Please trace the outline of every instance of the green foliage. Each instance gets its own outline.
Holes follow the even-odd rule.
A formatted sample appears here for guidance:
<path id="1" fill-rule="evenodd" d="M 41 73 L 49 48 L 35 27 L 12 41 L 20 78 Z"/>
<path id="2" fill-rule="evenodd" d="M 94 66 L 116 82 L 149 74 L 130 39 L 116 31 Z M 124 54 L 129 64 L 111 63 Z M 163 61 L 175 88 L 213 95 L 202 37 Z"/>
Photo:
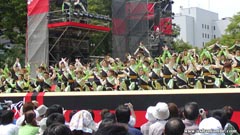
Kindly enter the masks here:
<path id="1" fill-rule="evenodd" d="M 180 39 L 176 39 L 176 40 L 173 45 L 173 49 L 177 52 L 181 52 L 185 49 L 192 49 L 192 46 L 188 43 L 184 42 L 181 38 L 181 41 Z"/>
<path id="2" fill-rule="evenodd" d="M 104 39 L 105 33 L 96 33 L 92 35 L 91 36 L 91 42 L 95 44 L 96 45 L 104 38 L 103 42 L 100 45 L 92 55 L 104 55 L 111 52 L 112 45 L 111 38 L 112 40 L 111 33 L 107 35 Z M 111 16 L 112 14 L 112 8 L 111 10 L 112 1 L 110 0 L 88 0 L 88 12 L 93 13 L 105 15 L 107 15 Z M 105 25 L 104 23 L 97 21 L 95 21 L 91 23 L 93 23 Z M 111 27 L 111 24 L 110 25 Z"/>
<path id="3" fill-rule="evenodd" d="M 180 26 L 176 25 L 172 27 L 172 31 L 173 31 L 172 35 L 175 37 L 178 37 L 180 34 L 180 30 L 181 30 Z"/>
<path id="4" fill-rule="evenodd" d="M 0 49 L 4 51 L 5 53 L 0 55 L 0 61 L 1 65 L 3 63 L 12 64 L 12 60 L 14 62 L 16 57 L 24 58 L 25 39 L 27 20 L 27 3 L 25 0 L 24 2 L 20 0 L 1 0 L 0 3 L 0 29 L 3 33 L 4 34 L 0 37 L 5 39 L 11 41 L 9 42 L 15 45 L 11 48 L 4 48 L 4 45 L 0 45 Z"/>
<path id="5" fill-rule="evenodd" d="M 25 49 L 23 48 L 22 47 L 18 45 L 13 47 L 14 48 L 9 48 L 9 49 L 4 47 L 3 45 L 0 45 L 0 49 L 4 51 L 4 53 L 2 54 L 0 54 L 0 68 L 3 68 L 5 64 L 8 64 L 9 66 L 13 65 L 17 57 L 18 58 L 21 60 L 21 63 L 25 62 L 23 61 L 24 59 L 23 51 L 21 51 Z"/>
<path id="6" fill-rule="evenodd" d="M 111 0 L 88 0 L 88 11 L 92 13 L 94 13 L 106 15 L 111 15 L 111 4 L 112 4 Z"/>
<path id="7" fill-rule="evenodd" d="M 231 24 L 229 24 L 226 30 L 226 32 L 236 38 L 236 37 L 239 38 L 240 38 L 239 35 L 240 37 L 240 13 L 239 11 L 236 15 L 235 14 L 231 20 Z"/>

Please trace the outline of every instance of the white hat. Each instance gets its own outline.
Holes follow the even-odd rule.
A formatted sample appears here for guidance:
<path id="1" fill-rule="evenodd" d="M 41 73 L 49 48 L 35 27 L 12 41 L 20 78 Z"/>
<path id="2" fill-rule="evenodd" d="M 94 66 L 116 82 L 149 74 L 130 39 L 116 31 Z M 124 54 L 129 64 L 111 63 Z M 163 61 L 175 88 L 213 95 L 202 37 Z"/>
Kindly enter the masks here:
<path id="1" fill-rule="evenodd" d="M 90 113 L 86 110 L 82 110 L 80 111 L 73 115 L 73 116 L 70 122 L 69 126 L 71 130 L 71 131 L 76 130 L 81 130 L 86 133 L 94 133 L 92 132 L 97 130 L 96 126 L 97 127 Z"/>
<path id="2" fill-rule="evenodd" d="M 147 109 L 147 111 L 145 115 L 145 118 L 149 121 L 154 121 L 157 119 L 152 115 L 154 114 L 152 114 L 154 110 L 155 112 L 155 107 L 153 106 L 149 106 Z"/>
<path id="3" fill-rule="evenodd" d="M 220 121 L 212 117 L 204 119 L 200 122 L 199 127 L 200 132 L 202 130 L 207 131 L 203 133 L 199 133 L 199 135 L 219 135 L 220 133 L 220 135 L 222 134 L 218 131 L 222 131 L 223 128 L 222 127 L 220 122 L 218 122 Z M 213 132 L 216 131 L 215 133 Z"/>
<path id="4" fill-rule="evenodd" d="M 44 105 L 40 105 L 36 110 L 39 114 L 39 116 L 41 116 L 45 114 L 48 108 Z"/>
<path id="5" fill-rule="evenodd" d="M 152 114 L 155 118 L 160 120 L 164 120 L 168 118 L 170 113 L 169 112 L 168 105 L 166 103 L 162 102 L 158 102 L 154 108 L 154 109 L 152 113 Z"/>

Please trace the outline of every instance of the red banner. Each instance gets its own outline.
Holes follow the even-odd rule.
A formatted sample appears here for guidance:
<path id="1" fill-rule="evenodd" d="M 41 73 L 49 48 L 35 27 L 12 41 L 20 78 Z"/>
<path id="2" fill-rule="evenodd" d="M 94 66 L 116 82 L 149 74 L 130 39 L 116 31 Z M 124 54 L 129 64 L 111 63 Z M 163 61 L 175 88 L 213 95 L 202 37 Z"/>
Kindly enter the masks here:
<path id="1" fill-rule="evenodd" d="M 163 33 L 167 35 L 171 35 L 172 33 L 172 18 L 170 17 L 166 17 L 168 18 L 160 18 L 160 21 L 159 25 L 155 25 L 154 28 L 154 30 L 155 32 L 158 27 L 159 29 L 162 33 Z"/>
<path id="2" fill-rule="evenodd" d="M 30 16 L 40 14 L 45 13 L 49 11 L 49 0 L 28 0 L 28 16 Z"/>

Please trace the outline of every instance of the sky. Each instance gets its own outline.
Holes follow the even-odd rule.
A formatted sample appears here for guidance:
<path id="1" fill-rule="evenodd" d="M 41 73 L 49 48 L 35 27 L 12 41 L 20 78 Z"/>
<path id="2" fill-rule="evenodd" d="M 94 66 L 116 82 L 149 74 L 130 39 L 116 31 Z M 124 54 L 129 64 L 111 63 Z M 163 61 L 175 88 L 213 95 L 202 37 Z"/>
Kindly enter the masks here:
<path id="1" fill-rule="evenodd" d="M 215 12 L 219 14 L 219 19 L 227 17 L 231 17 L 237 13 L 238 12 L 240 12 L 240 0 L 172 0 L 174 1 L 173 8 L 173 12 L 175 13 L 179 13 L 180 9 L 180 6 L 184 7 L 182 8 L 194 7 L 198 7 L 209 10 Z"/>

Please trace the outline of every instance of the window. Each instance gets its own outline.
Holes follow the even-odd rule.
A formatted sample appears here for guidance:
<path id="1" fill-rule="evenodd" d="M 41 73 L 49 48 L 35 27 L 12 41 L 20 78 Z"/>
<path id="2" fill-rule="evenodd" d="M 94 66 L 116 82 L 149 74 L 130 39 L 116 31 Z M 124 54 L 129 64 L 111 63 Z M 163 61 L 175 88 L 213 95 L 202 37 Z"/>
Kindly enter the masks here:
<path id="1" fill-rule="evenodd" d="M 202 24 L 202 28 L 204 28 L 204 24 Z"/>
<path id="2" fill-rule="evenodd" d="M 203 42 L 202 46 L 204 47 L 205 43 Z"/>
<path id="3" fill-rule="evenodd" d="M 205 32 L 205 38 L 207 38 L 207 34 Z"/>
<path id="4" fill-rule="evenodd" d="M 207 29 L 209 30 L 209 25 L 207 25 Z"/>
<path id="5" fill-rule="evenodd" d="M 216 39 L 216 35 L 214 35 L 213 38 Z"/>
<path id="6" fill-rule="evenodd" d="M 207 26 L 206 25 L 205 23 L 205 30 Z"/>
<path id="7" fill-rule="evenodd" d="M 217 27 L 213 26 L 213 30 L 216 30 L 216 28 Z"/>
<path id="8" fill-rule="evenodd" d="M 204 33 L 202 33 L 202 38 L 204 38 Z"/>
<path id="9" fill-rule="evenodd" d="M 208 35 L 208 40 L 210 37 L 208 33 Z"/>

